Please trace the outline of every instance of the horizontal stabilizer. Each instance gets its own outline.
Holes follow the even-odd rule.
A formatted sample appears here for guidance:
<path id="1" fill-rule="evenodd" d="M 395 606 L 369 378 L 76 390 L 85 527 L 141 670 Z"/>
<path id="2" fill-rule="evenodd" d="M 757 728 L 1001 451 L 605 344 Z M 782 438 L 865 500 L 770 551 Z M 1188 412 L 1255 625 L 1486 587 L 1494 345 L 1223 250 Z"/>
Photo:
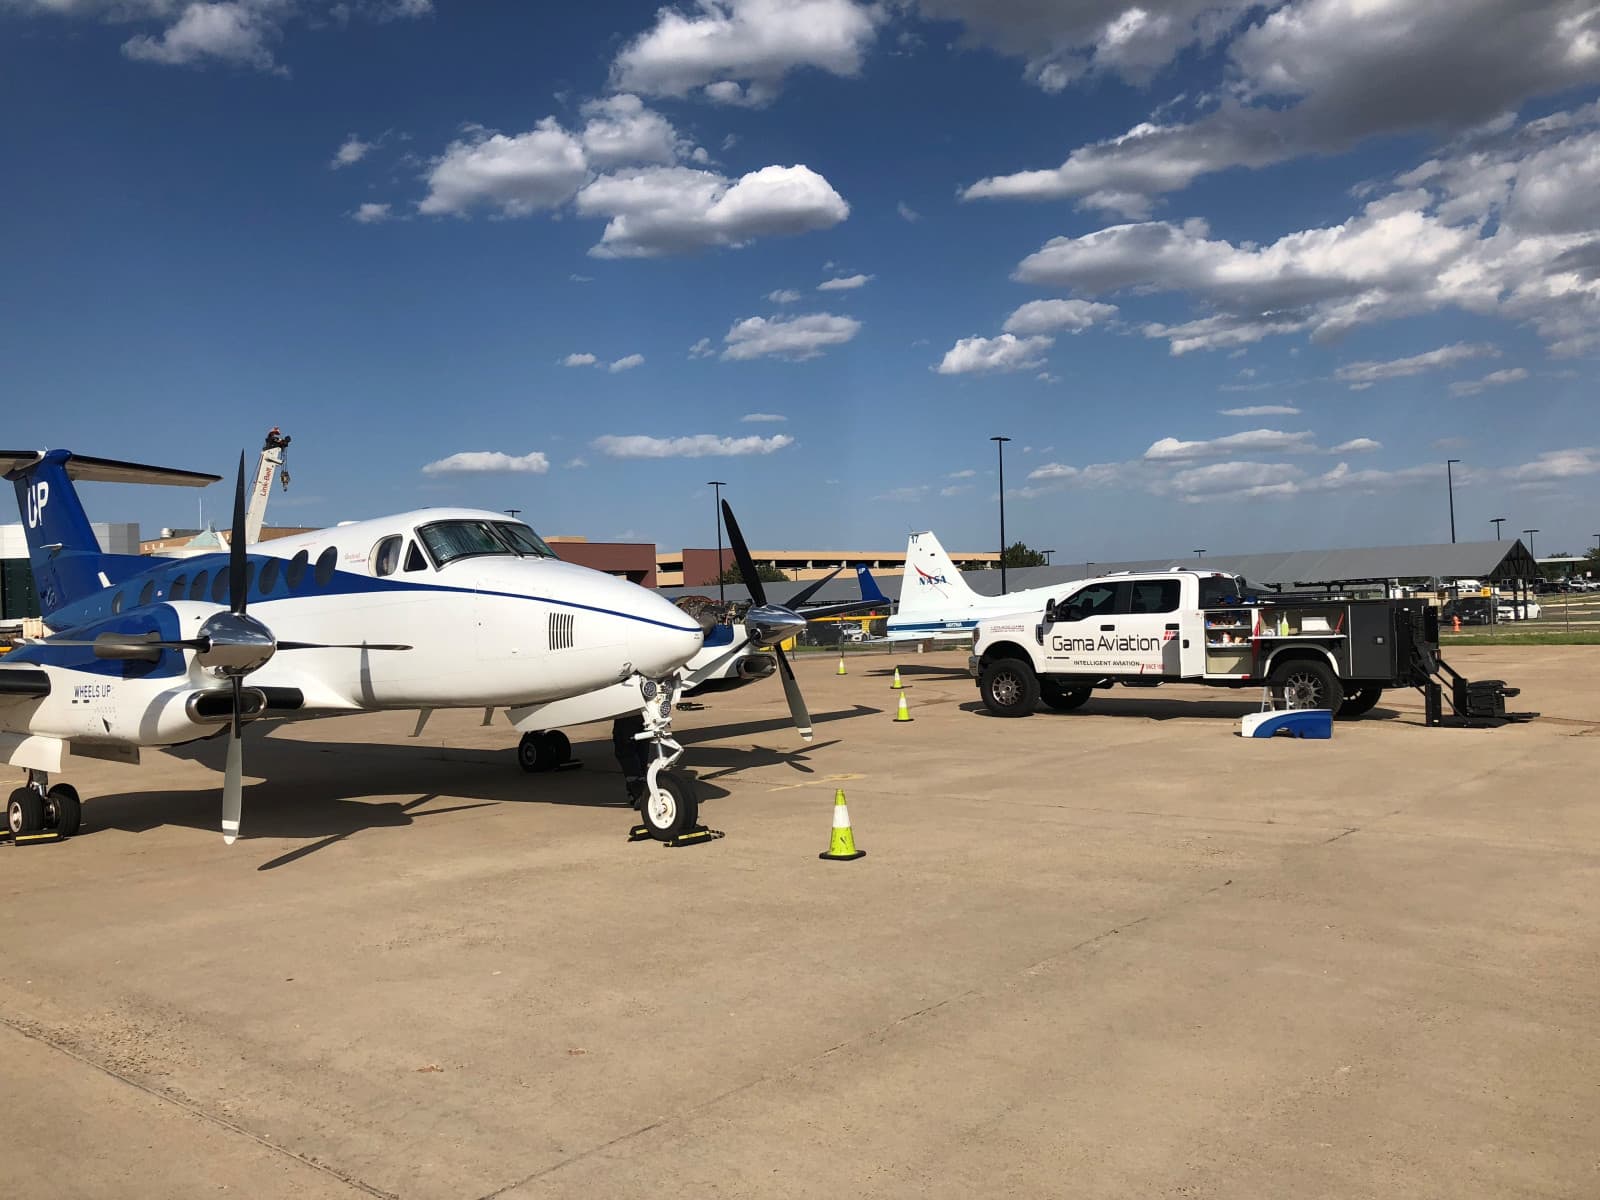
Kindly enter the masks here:
<path id="1" fill-rule="evenodd" d="M 68 478 L 79 481 L 204 487 L 220 479 L 218 475 L 88 456 L 71 453 L 63 465 Z M 0 450 L 0 475 L 10 477 L 13 473 L 34 466 L 43 460 L 45 451 L 12 451 Z"/>

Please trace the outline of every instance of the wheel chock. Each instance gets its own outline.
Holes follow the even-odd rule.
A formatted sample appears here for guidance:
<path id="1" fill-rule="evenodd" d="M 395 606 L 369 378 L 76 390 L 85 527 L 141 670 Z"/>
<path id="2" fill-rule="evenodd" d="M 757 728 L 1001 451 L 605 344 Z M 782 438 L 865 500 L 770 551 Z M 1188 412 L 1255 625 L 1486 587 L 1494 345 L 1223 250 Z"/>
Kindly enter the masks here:
<path id="1" fill-rule="evenodd" d="M 35 845 L 65 840 L 58 830 L 38 830 L 19 833 L 12 836 L 13 843 L 18 846 Z"/>
<path id="2" fill-rule="evenodd" d="M 688 830 L 672 839 L 659 842 L 663 847 L 677 848 L 704 844 L 725 837 L 725 832 L 712 830 L 702 825 Z M 641 824 L 630 828 L 628 842 L 652 841 L 656 840 L 651 833 L 648 826 Z"/>

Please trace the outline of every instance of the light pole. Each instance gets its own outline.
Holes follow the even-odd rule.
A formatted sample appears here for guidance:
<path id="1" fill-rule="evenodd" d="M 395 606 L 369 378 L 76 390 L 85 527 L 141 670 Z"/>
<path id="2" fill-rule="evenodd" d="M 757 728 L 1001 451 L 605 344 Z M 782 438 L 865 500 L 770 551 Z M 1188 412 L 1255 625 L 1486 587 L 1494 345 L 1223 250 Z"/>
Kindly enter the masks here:
<path id="1" fill-rule="evenodd" d="M 1205 552 L 1205 549 L 1196 549 L 1192 552 L 1194 552 L 1197 558 L 1198 559 L 1202 559 Z"/>
<path id="2" fill-rule="evenodd" d="M 1052 549 L 1046 549 L 1039 552 L 1044 556 L 1046 561 L 1044 565 L 1049 566 L 1050 564 L 1050 557 L 1055 551 Z"/>
<path id="3" fill-rule="evenodd" d="M 1494 524 L 1496 532 L 1496 541 L 1502 540 L 1500 526 L 1508 519 L 1503 517 L 1489 519 Z"/>
<path id="4" fill-rule="evenodd" d="M 510 509 L 503 510 L 507 515 L 513 518 L 517 517 L 522 510 L 514 508 L 508 508 Z"/>
<path id="5" fill-rule="evenodd" d="M 1600 550 L 1600 533 L 1595 533 L 1590 535 L 1596 539 L 1596 546 L 1597 550 Z"/>
<path id="6" fill-rule="evenodd" d="M 989 439 L 996 443 L 999 468 L 999 498 L 1000 544 L 1001 594 L 1007 594 L 1007 581 L 1005 555 L 1006 549 L 1003 463 L 1003 445 L 1012 439 L 1008 437 L 994 436 Z"/>
<path id="7" fill-rule="evenodd" d="M 1456 535 L 1453 502 L 1453 478 L 1451 470 L 1452 465 L 1462 461 L 1455 459 L 1447 459 L 1447 486 L 1449 498 L 1450 527 L 1452 544 L 1456 543 Z"/>
<path id="8" fill-rule="evenodd" d="M 1536 556 L 1534 552 L 1533 534 L 1534 535 L 1541 531 L 1537 529 L 1524 529 L 1523 533 L 1528 536 L 1528 548 L 1530 556 L 1534 557 L 1537 564 Z"/>
<path id="9" fill-rule="evenodd" d="M 719 590 L 719 604 L 725 603 L 725 589 L 724 576 L 725 572 L 722 555 L 722 515 L 720 499 L 720 487 L 726 485 L 726 481 L 708 481 L 708 485 L 714 487 L 714 502 L 716 519 L 717 539 L 717 579 Z"/>

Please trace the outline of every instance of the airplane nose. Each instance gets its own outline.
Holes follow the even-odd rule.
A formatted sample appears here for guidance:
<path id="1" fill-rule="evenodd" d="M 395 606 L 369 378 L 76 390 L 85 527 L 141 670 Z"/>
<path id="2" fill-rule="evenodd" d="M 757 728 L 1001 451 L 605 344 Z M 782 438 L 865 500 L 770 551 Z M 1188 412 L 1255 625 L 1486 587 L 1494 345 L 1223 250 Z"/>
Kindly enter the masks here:
<path id="1" fill-rule="evenodd" d="M 629 635 L 630 655 L 636 671 L 650 678 L 663 676 L 687 662 L 703 646 L 704 634 L 700 626 L 674 605 L 659 596 L 646 595 L 650 603 L 641 606 L 640 620 L 634 622 Z"/>

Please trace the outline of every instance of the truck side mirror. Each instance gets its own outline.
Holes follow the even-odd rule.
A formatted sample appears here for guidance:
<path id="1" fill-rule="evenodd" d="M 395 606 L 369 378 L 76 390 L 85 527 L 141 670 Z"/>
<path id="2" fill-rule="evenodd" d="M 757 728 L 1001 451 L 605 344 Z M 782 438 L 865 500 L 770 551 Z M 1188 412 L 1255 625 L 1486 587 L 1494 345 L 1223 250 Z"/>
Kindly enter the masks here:
<path id="1" fill-rule="evenodd" d="M 1047 600 L 1044 609 L 1043 616 L 1045 623 L 1054 623 L 1056 619 L 1056 609 L 1054 600 Z"/>

